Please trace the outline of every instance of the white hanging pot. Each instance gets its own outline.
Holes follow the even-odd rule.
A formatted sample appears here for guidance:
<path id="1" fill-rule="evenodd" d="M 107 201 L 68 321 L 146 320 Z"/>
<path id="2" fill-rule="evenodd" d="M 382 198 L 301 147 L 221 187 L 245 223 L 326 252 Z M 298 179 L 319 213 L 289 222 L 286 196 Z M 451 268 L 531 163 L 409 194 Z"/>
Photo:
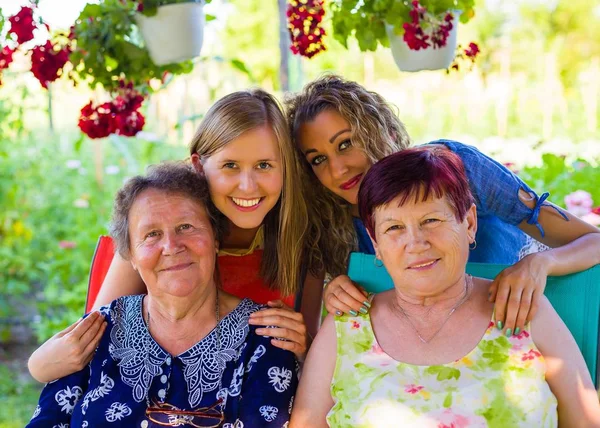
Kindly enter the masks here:
<path id="1" fill-rule="evenodd" d="M 154 63 L 159 66 L 191 59 L 199 55 L 202 48 L 204 23 L 203 2 L 189 2 L 177 4 L 165 5 L 158 7 L 156 15 L 149 17 L 139 13 L 135 19 L 144 39 L 150 55 Z"/>
<path id="2" fill-rule="evenodd" d="M 412 72 L 424 70 L 430 70 L 447 69 L 451 64 L 454 58 L 457 44 L 458 18 L 459 13 L 453 11 L 453 27 L 447 39 L 446 46 L 439 48 L 434 48 L 432 45 L 425 49 L 415 50 L 410 49 L 403 39 L 403 35 L 398 35 L 394 33 L 393 25 L 386 25 L 386 29 L 390 44 L 391 51 L 396 64 L 400 70 L 405 71 Z"/>

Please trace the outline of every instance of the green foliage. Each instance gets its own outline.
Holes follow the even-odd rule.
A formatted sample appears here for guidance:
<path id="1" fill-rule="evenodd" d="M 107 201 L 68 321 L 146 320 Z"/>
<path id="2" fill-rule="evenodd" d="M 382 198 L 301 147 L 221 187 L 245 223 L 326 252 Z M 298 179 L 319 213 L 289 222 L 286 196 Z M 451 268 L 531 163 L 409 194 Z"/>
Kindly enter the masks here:
<path id="1" fill-rule="evenodd" d="M 142 13 L 147 16 L 153 16 L 157 14 L 158 7 L 166 5 L 188 3 L 192 2 L 195 3 L 200 3 L 204 1 L 202 0 L 141 0 L 143 5 L 143 9 Z M 211 2 L 211 0 L 204 0 L 205 5 Z"/>
<path id="2" fill-rule="evenodd" d="M 580 159 L 570 160 L 564 156 L 560 156 L 553 154 L 544 154 L 542 157 L 543 165 L 538 167 L 526 167 L 518 173 L 520 177 L 537 191 L 549 191 L 551 201 L 564 207 L 564 197 L 577 190 L 584 190 L 590 193 L 596 206 L 600 205 L 600 188 L 597 183 L 600 183 L 600 168 L 595 164 L 590 163 L 588 160 Z"/>
<path id="3" fill-rule="evenodd" d="M 0 158 L 0 229 L 0 319 L 20 318 L 22 322 L 29 320 L 25 314 L 39 313 L 38 322 L 35 326 L 39 339 L 44 339 L 73 322 L 83 314 L 91 258 L 99 235 L 106 234 L 114 195 L 126 177 L 142 172 L 146 165 L 168 158 L 184 158 L 185 148 L 176 149 L 162 144 L 131 140 L 115 136 L 108 140 L 90 141 L 64 137 L 36 135 L 13 140 L 6 156 Z M 116 166 L 109 173 L 104 170 L 102 186 L 96 181 L 93 145 L 101 145 L 105 160 L 103 168 L 108 165 Z M 8 140 L 0 140 L 0 146 L 8 145 Z"/>
<path id="4" fill-rule="evenodd" d="M 128 81 L 133 81 L 136 86 L 148 87 L 148 82 L 153 79 L 161 79 L 165 71 L 174 74 L 190 73 L 194 64 L 190 61 L 162 66 L 158 66 L 153 63 L 143 41 L 135 22 L 136 13 L 133 1 L 123 2 L 119 0 L 104 0 L 98 4 L 87 4 L 79 16 L 75 24 L 74 31 L 76 39 L 76 48 L 69 58 L 75 67 L 74 71 L 80 78 L 89 82 L 91 86 L 102 85 L 105 89 L 110 91 L 117 88 L 119 78 L 124 78 Z"/>
<path id="5" fill-rule="evenodd" d="M 15 381 L 15 372 L 6 366 L 0 365 L 0 401 L 2 404 L 2 411 L 0 411 L 0 428 L 21 428 L 28 423 L 33 413 L 42 385 L 31 381 Z"/>
<path id="6" fill-rule="evenodd" d="M 331 4 L 332 18 L 334 37 L 347 48 L 348 39 L 352 36 L 356 38 L 361 51 L 376 51 L 378 44 L 389 48 L 389 42 L 386 31 L 386 24 L 393 26 L 394 32 L 398 34 L 403 34 L 403 24 L 410 21 L 411 0 L 333 0 Z M 431 14 L 437 15 L 450 10 L 461 12 L 459 21 L 466 23 L 474 14 L 474 0 L 420 0 L 420 4 Z"/>

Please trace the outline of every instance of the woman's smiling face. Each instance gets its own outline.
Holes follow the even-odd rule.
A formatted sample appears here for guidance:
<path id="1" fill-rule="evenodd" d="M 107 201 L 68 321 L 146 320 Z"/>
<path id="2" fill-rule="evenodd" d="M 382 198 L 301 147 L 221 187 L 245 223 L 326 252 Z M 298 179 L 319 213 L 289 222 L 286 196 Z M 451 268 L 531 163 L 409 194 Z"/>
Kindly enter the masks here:
<path id="1" fill-rule="evenodd" d="M 278 141 L 274 132 L 269 126 L 261 126 L 244 133 L 217 152 L 202 160 L 202 167 L 208 181 L 212 200 L 217 208 L 236 226 L 243 229 L 252 229 L 260 226 L 268 212 L 275 206 L 280 197 L 283 183 L 283 164 L 281 158 Z"/>
<path id="2" fill-rule="evenodd" d="M 350 125 L 336 110 L 328 109 L 318 114 L 315 119 L 302 125 L 299 131 L 299 146 L 306 160 L 310 165 L 316 177 L 329 190 L 353 205 L 357 205 L 358 191 L 362 178 L 370 167 L 371 163 L 364 151 L 352 143 L 352 134 Z"/>

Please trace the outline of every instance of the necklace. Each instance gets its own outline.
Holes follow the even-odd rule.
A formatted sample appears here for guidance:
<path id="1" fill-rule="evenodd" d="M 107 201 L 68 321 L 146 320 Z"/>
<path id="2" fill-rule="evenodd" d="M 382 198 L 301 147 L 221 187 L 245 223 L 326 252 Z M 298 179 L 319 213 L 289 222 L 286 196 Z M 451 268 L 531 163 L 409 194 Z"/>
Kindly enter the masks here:
<path id="1" fill-rule="evenodd" d="M 219 321 L 220 323 L 219 293 L 219 289 L 216 290 L 215 307 L 216 326 L 215 328 L 217 347 L 217 355 L 220 354 L 221 349 L 220 326 Z M 150 333 L 150 317 L 149 304 L 146 312 L 147 318 L 147 329 Z M 164 403 L 170 384 L 169 382 L 166 389 L 164 394 L 160 399 L 160 403 Z M 149 409 L 151 406 L 149 396 L 149 388 L 146 395 L 146 402 Z M 222 388 L 222 374 L 219 383 L 219 388 L 216 393 L 219 393 Z"/>
<path id="2" fill-rule="evenodd" d="M 407 320 L 409 324 L 416 334 L 422 343 L 427 344 L 429 343 L 438 335 L 454 313 L 469 297 L 473 286 L 473 281 L 471 275 L 466 275 L 465 287 L 463 296 L 452 308 L 438 329 L 427 340 L 422 336 L 412 321 L 410 317 L 402 307 L 401 305 L 397 304 L 396 305 Z"/>

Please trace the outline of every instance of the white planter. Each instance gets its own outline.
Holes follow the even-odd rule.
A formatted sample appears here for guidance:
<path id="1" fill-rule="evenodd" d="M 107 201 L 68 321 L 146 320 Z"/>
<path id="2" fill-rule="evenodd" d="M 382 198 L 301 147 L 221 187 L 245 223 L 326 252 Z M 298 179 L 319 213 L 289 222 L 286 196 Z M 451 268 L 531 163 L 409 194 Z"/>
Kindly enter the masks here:
<path id="1" fill-rule="evenodd" d="M 179 62 L 191 59 L 199 55 L 203 41 L 204 18 L 203 3 L 191 3 L 185 3 L 160 6 L 155 16 L 147 17 L 141 13 L 137 15 L 136 20 L 153 61 L 157 66 Z"/>
<path id="2" fill-rule="evenodd" d="M 430 70 L 447 69 L 451 64 L 454 58 L 457 44 L 458 20 L 458 13 L 454 12 L 453 27 L 447 40 L 446 46 L 439 48 L 434 48 L 431 46 L 425 49 L 415 50 L 411 50 L 405 42 L 402 35 L 396 35 L 393 30 L 393 26 L 386 25 L 386 29 L 393 57 L 400 70 L 412 72 L 424 70 Z"/>

